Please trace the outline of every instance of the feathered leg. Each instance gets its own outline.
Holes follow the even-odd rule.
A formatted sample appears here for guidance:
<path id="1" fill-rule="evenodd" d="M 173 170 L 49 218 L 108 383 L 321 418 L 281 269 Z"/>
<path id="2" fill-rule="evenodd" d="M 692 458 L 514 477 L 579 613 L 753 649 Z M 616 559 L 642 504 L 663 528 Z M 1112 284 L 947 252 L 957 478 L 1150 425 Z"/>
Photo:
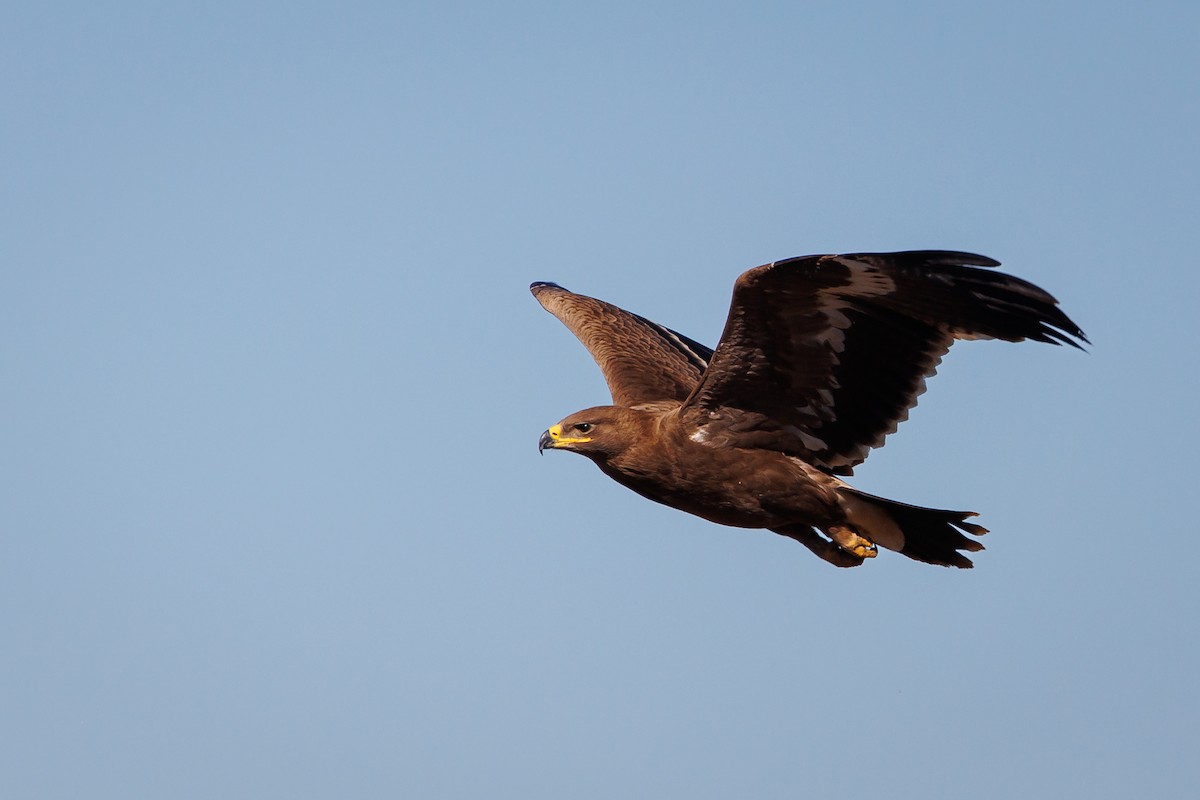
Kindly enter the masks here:
<path id="1" fill-rule="evenodd" d="M 849 552 L 836 544 L 823 538 L 810 526 L 799 524 L 794 524 L 770 529 L 776 533 L 791 538 L 801 543 L 819 557 L 835 566 L 845 568 L 858 566 L 863 563 L 864 558 Z"/>

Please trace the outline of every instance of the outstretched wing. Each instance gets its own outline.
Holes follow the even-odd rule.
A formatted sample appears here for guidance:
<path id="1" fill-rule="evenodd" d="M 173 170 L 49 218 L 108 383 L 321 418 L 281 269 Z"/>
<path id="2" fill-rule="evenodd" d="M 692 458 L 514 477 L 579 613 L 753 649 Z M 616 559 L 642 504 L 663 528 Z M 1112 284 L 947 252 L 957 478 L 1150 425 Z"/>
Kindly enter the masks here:
<path id="1" fill-rule="evenodd" d="M 776 262 L 747 271 L 737 280 L 724 333 L 701 381 L 680 412 L 695 429 L 693 439 L 718 445 L 766 448 L 790 453 L 837 474 L 848 474 L 904 420 L 955 339 L 995 338 L 1010 341 L 1032 340 L 1076 346 L 1087 341 L 1082 331 L 1060 310 L 1054 297 L 1022 279 L 979 267 L 996 267 L 998 262 L 980 255 L 936 250 L 893 253 L 808 256 Z"/>
<path id="2" fill-rule="evenodd" d="M 571 292 L 553 283 L 535 282 L 529 287 L 536 299 L 581 341 L 601 368 L 615 405 L 626 407 L 659 402 L 680 403 L 693 392 L 713 353 L 711 349 L 656 323 L 600 300 Z"/>

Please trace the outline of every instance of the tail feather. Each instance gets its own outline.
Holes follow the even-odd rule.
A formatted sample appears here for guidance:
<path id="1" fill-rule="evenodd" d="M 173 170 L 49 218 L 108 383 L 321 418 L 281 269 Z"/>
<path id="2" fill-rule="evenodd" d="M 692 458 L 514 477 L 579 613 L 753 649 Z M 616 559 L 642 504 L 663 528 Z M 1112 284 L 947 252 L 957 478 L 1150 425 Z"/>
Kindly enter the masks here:
<path id="1" fill-rule="evenodd" d="M 978 515 L 973 512 L 934 509 L 911 505 L 868 494 L 845 486 L 841 491 L 882 510 L 903 533 L 903 545 L 897 550 L 902 554 L 916 560 L 936 565 L 972 568 L 973 562 L 959 551 L 977 552 L 985 549 L 982 543 L 964 536 L 963 531 L 977 537 L 987 533 L 987 529 L 966 519 Z M 869 529 L 860 532 L 869 539 L 872 535 Z"/>

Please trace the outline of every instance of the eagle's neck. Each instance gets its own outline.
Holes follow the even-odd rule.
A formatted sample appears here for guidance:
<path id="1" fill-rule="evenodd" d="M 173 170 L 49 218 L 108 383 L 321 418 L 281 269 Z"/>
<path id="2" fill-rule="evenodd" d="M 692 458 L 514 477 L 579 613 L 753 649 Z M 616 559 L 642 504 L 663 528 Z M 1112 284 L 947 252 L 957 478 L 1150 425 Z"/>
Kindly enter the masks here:
<path id="1" fill-rule="evenodd" d="M 622 411 L 622 448 L 597 463 L 604 472 L 617 481 L 639 492 L 644 484 L 657 484 L 671 480 L 678 468 L 678 459 L 673 456 L 680 445 L 680 433 L 673 410 L 649 410 L 625 407 Z"/>

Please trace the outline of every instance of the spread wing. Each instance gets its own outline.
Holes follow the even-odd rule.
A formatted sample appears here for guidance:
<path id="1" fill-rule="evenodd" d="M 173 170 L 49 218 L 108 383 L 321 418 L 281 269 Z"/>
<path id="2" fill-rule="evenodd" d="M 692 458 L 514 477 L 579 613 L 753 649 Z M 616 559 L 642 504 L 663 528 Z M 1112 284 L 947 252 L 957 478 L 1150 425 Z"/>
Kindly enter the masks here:
<path id="1" fill-rule="evenodd" d="M 529 287 L 536 299 L 581 341 L 601 368 L 614 402 L 618 406 L 633 406 L 659 402 L 680 403 L 693 392 L 713 353 L 711 349 L 656 323 L 600 300 L 571 292 L 553 283 L 537 282 Z"/>
<path id="2" fill-rule="evenodd" d="M 684 421 L 695 427 L 692 439 L 717 445 L 765 448 L 788 452 L 835 473 L 847 474 L 904 421 L 945 353 L 956 339 L 994 338 L 1010 341 L 1032 340 L 1076 346 L 1087 341 L 1082 331 L 1060 310 L 1054 297 L 1022 279 L 980 268 L 999 266 L 995 260 L 974 254 L 937 251 L 914 251 L 897 253 L 808 256 L 777 262 L 746 271 L 736 282 L 725 330 L 702 380 L 680 410 Z"/>

